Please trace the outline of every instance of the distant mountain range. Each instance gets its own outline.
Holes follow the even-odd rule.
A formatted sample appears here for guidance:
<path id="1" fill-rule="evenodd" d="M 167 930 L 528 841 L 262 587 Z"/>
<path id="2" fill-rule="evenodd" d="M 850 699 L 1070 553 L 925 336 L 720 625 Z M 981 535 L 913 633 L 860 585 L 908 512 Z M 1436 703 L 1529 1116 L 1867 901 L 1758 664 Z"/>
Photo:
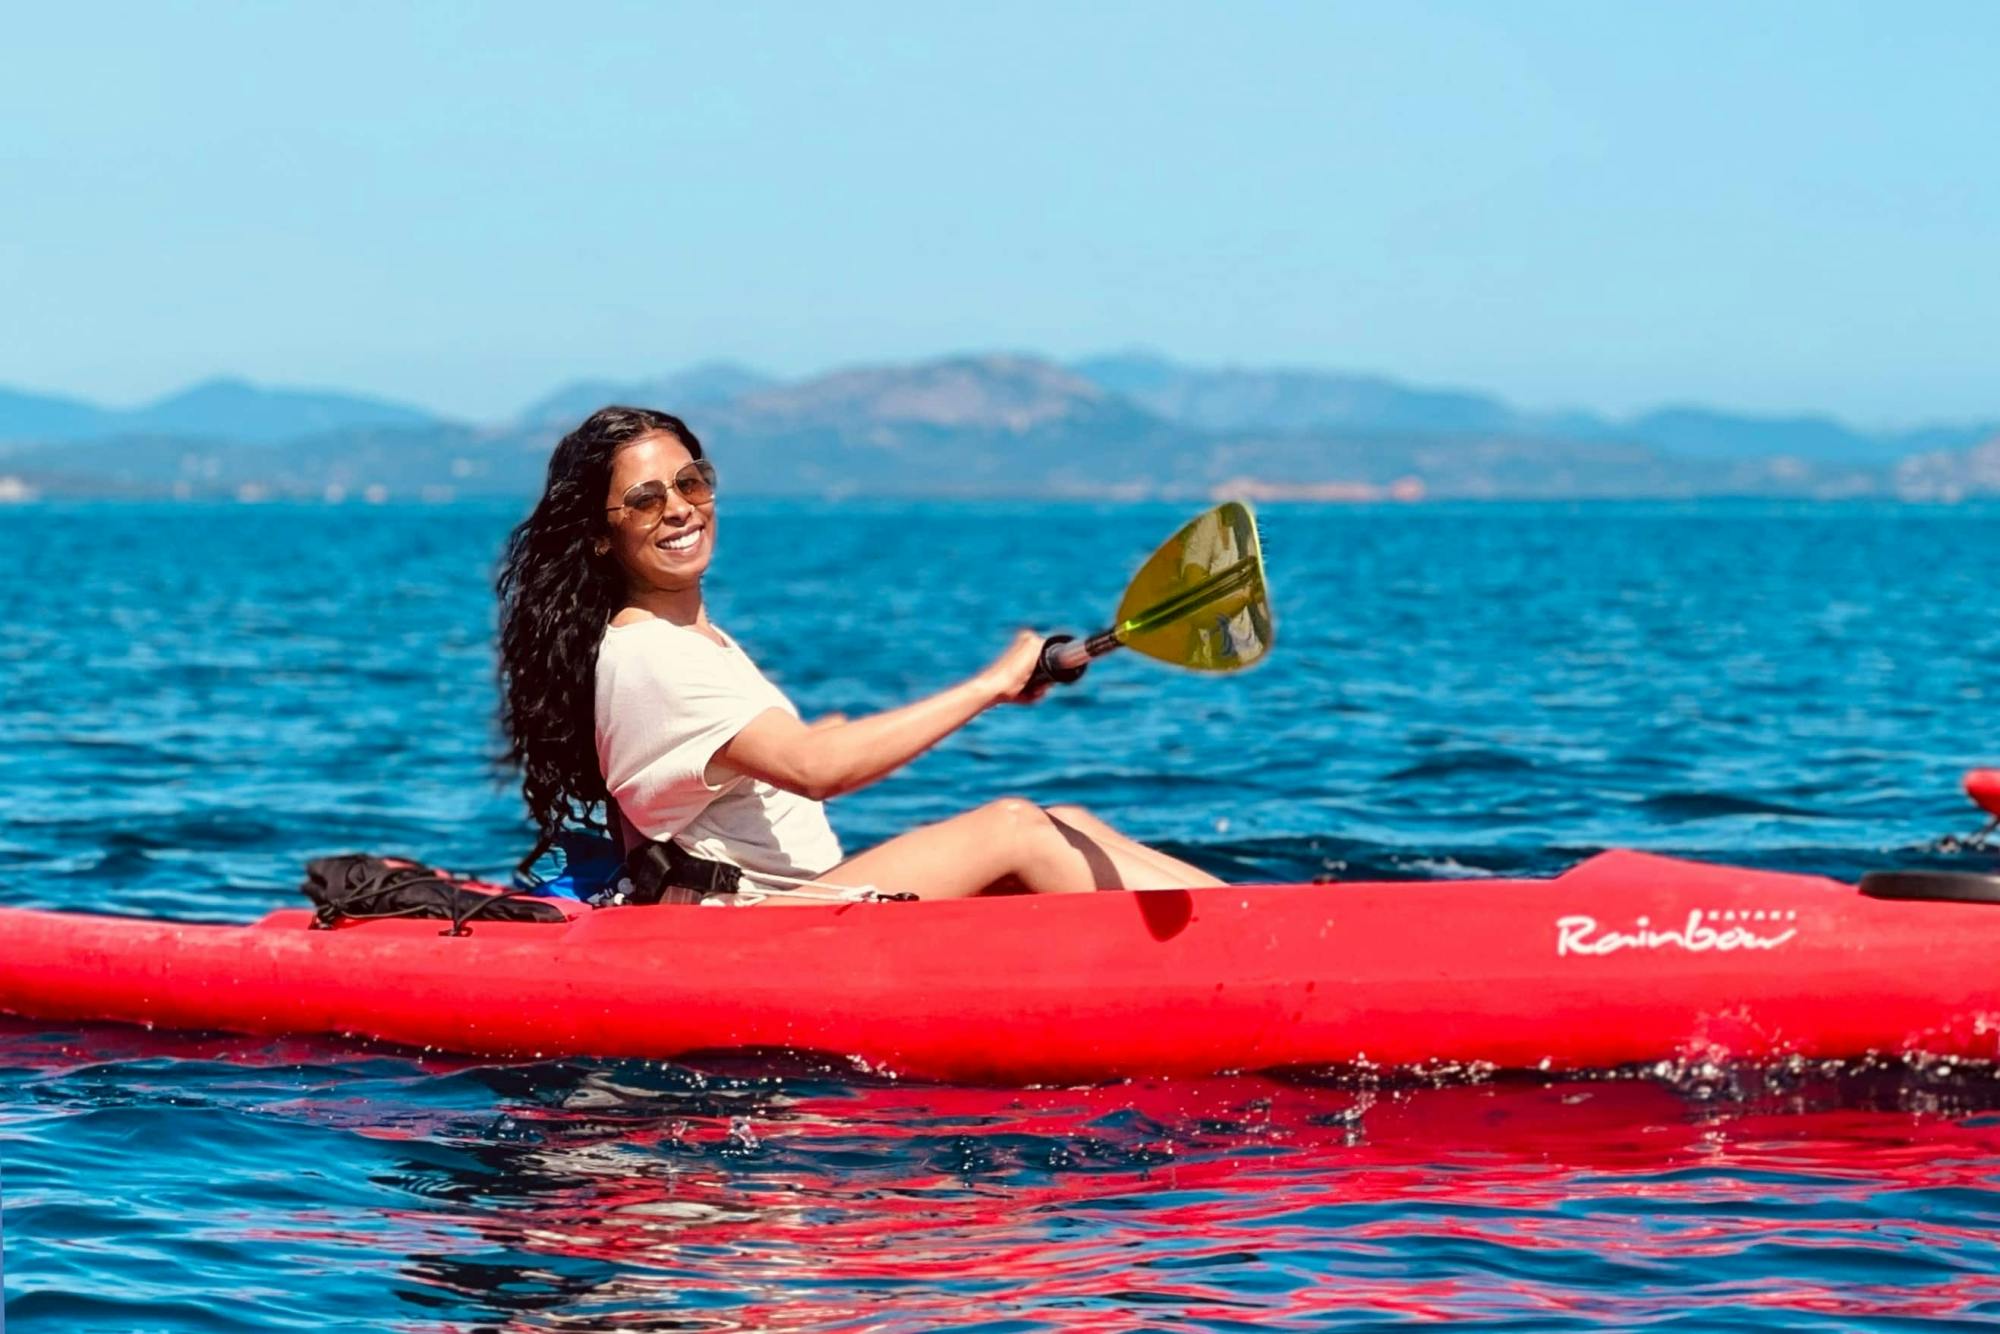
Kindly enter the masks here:
<path id="1" fill-rule="evenodd" d="M 788 382 L 730 363 L 710 363 L 645 381 L 584 381 L 559 387 L 504 423 L 456 422 L 411 406 L 335 391 L 263 387 L 217 378 L 138 409 L 110 410 L 80 400 L 0 390 L 0 498 L 33 494 L 423 498 L 532 493 L 555 438 L 607 401 L 653 405 L 685 416 L 714 452 L 731 486 L 747 493 L 1183 497 L 1221 493 L 1342 499 L 1767 495 L 1809 497 L 1892 496 L 1935 501 L 2000 492 L 2000 422 L 1868 433 L 1823 416 L 1764 417 L 1677 406 L 1622 420 L 1586 413 L 1527 413 L 1491 395 L 1318 370 L 1193 367 L 1146 354 L 1119 354 L 1063 365 L 1027 355 L 981 355 L 848 369 Z"/>
<path id="2" fill-rule="evenodd" d="M 263 388 L 239 379 L 219 378 L 204 382 L 140 408 L 122 411 L 106 409 L 75 399 L 32 395 L 0 388 L 0 444 L 49 443 L 153 436 L 241 443 L 271 443 L 343 429 L 417 428 L 435 424 L 437 417 L 420 409 L 344 392 Z"/>
<path id="3" fill-rule="evenodd" d="M 518 427 L 554 429 L 558 436 L 599 407 L 614 403 L 648 406 L 673 405 L 661 409 L 692 416 L 696 410 L 726 403 L 774 385 L 775 381 L 753 370 L 732 363 L 712 362 L 650 380 L 635 382 L 590 380 L 571 383 L 534 402 L 513 423 Z"/>
<path id="4" fill-rule="evenodd" d="M 1880 464 L 1919 451 L 1965 447 L 2000 432 L 2000 423 L 1931 428 L 1910 432 L 1867 434 L 1823 416 L 1768 417 L 1726 413 L 1697 407 L 1669 407 L 1624 421 L 1587 413 L 1525 414 L 1496 397 L 1468 391 L 1419 389 L 1391 379 L 1305 370 L 1197 369 L 1143 354 L 1090 359 L 1075 366 L 1078 373 L 1166 418 L 1212 432 L 1262 431 L 1395 433 L 1634 443 L 1686 458 L 1737 461 L 1782 454 L 1821 464 Z"/>

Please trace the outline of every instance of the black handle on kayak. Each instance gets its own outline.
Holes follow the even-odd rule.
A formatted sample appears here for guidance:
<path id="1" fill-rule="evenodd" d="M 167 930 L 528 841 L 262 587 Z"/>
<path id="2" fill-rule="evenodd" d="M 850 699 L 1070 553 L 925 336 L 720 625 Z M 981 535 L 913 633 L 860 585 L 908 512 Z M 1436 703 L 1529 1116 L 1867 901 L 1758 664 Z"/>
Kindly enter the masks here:
<path id="1" fill-rule="evenodd" d="M 1048 637 L 1044 641 L 1040 659 L 1023 689 L 1025 695 L 1052 684 L 1068 684 L 1082 678 L 1089 662 L 1089 655 L 1081 649 L 1063 650 L 1062 645 L 1075 642 L 1075 636 L 1062 634 Z"/>

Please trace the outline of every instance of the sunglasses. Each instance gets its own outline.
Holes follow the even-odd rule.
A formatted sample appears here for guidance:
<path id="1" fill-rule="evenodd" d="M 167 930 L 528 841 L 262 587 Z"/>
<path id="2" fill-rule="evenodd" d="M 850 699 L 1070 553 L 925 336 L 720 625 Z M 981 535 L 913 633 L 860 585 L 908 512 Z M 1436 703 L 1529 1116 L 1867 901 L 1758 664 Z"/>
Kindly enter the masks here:
<path id="1" fill-rule="evenodd" d="M 715 499 L 716 469 L 707 459 L 698 459 L 680 469 L 669 483 L 655 479 L 635 485 L 625 494 L 622 504 L 608 508 L 607 513 L 625 512 L 628 521 L 635 521 L 651 528 L 660 522 L 665 512 L 669 487 L 678 492 L 690 505 L 704 505 Z"/>

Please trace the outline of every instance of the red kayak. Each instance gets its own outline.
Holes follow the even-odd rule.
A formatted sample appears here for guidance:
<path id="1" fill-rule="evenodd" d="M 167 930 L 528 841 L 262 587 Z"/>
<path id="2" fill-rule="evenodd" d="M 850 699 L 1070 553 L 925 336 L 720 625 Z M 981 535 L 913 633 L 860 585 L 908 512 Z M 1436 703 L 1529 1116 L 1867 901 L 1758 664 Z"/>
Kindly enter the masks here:
<path id="1" fill-rule="evenodd" d="M 202 925 L 0 908 L 0 1012 L 54 1022 L 107 1021 L 252 1034 L 335 1034 L 503 1058 L 575 1056 L 670 1058 L 719 1049 L 786 1049 L 837 1054 L 876 1069 L 944 1080 L 1020 1083 L 1328 1065 L 1584 1069 L 1676 1058 L 1835 1058 L 1916 1051 L 1989 1060 L 2000 1052 L 2000 905 L 2000 876 L 1958 873 L 1889 875 L 1865 890 L 1819 877 L 1733 869 L 1625 851 L 1604 853 L 1550 880 L 1243 886 L 1193 890 L 776 908 L 626 907 L 595 910 L 562 924 L 479 922 L 453 937 L 437 921 L 379 920 L 314 931 L 308 910 L 278 910 L 252 926 Z"/>

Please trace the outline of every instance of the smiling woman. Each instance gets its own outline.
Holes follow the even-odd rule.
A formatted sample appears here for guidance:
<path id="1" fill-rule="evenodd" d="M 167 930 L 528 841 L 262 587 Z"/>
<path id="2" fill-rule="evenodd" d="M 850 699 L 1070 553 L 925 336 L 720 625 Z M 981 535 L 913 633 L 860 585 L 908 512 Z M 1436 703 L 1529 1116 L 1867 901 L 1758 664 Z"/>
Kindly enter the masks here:
<path id="1" fill-rule="evenodd" d="M 1221 883 L 1197 868 L 1133 841 L 1082 809 L 1009 798 L 907 833 L 845 861 L 822 802 L 879 780 L 999 702 L 1030 703 L 1042 693 L 1029 687 L 1042 637 L 1024 629 L 992 663 L 966 680 L 912 704 L 857 720 L 829 717 L 811 725 L 708 614 L 701 588 L 718 540 L 716 469 L 684 421 L 647 408 L 607 407 L 593 414 L 556 445 L 541 501 L 510 537 L 500 570 L 502 721 L 540 839 L 531 862 L 569 826 L 601 823 L 620 839 L 641 898 L 688 902 L 716 892 L 807 901 L 866 886 L 929 898 L 962 897 L 987 891 L 1086 892 L 1101 888 L 1174 888 Z"/>

